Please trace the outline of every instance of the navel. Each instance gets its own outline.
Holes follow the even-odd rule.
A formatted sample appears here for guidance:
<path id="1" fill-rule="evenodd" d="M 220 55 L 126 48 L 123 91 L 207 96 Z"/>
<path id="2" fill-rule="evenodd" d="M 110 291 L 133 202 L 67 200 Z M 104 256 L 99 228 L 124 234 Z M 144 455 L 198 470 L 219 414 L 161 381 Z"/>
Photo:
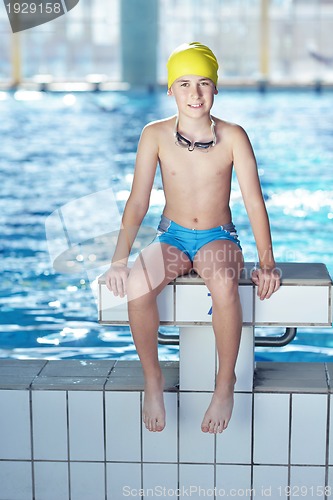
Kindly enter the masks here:
<path id="1" fill-rule="evenodd" d="M 198 218 L 194 218 L 193 221 L 194 223 L 198 223 Z"/>

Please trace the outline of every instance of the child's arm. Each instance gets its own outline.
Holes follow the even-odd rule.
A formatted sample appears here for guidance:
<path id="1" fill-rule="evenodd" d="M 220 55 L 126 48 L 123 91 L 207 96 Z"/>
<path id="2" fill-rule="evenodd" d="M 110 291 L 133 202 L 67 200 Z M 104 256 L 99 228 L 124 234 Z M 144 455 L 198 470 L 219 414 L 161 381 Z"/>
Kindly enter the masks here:
<path id="1" fill-rule="evenodd" d="M 129 272 L 127 265 L 129 255 L 134 241 L 143 219 L 147 212 L 158 159 L 158 144 L 156 127 L 149 125 L 143 129 L 138 147 L 133 181 L 130 195 L 125 206 L 116 248 L 113 256 L 110 268 L 106 274 L 106 285 L 114 294 L 123 297 L 126 293 L 126 282 Z"/>
<path id="2" fill-rule="evenodd" d="M 258 295 L 261 299 L 268 298 L 280 287 L 280 277 L 277 271 L 273 253 L 269 221 L 261 189 L 256 162 L 252 147 L 245 131 L 240 127 L 236 126 L 233 132 L 233 157 L 234 165 L 244 202 L 250 221 L 257 247 L 259 260 L 260 268 L 253 273 L 252 278 L 255 284 L 258 285 Z"/>

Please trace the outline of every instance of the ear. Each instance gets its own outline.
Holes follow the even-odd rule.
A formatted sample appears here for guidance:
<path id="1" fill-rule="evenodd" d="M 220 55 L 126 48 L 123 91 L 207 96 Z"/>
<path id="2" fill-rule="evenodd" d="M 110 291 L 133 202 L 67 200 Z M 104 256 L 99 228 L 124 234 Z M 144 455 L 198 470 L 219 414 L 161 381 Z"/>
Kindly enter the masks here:
<path id="1" fill-rule="evenodd" d="M 172 90 L 170 87 L 167 91 L 167 95 L 169 96 L 173 95 Z"/>
<path id="2" fill-rule="evenodd" d="M 216 86 L 215 85 L 214 95 L 217 95 L 218 94 L 218 90 Z"/>

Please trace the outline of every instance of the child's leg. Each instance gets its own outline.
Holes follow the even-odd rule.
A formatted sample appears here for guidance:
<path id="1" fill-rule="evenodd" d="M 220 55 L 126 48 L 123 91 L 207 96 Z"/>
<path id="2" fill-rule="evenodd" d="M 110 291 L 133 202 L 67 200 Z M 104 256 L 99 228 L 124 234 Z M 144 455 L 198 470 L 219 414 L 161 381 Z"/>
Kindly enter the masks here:
<path id="1" fill-rule="evenodd" d="M 159 316 L 156 301 L 157 296 L 165 286 L 178 276 L 189 272 L 192 267 L 192 263 L 185 254 L 175 247 L 165 244 L 156 243 L 144 249 L 135 263 L 129 275 L 127 287 L 129 320 L 134 341 L 143 369 L 145 381 L 145 391 L 143 411 L 143 420 L 148 430 L 155 431 L 162 431 L 165 425 L 165 413 L 163 399 L 164 382 L 158 359 L 158 351 L 157 334 L 159 326 Z"/>
<path id="2" fill-rule="evenodd" d="M 216 379 L 216 385 L 212 401 L 204 417 L 202 424 L 202 432 L 222 432 L 227 426 L 230 419 L 233 407 L 233 398 L 234 386 L 236 379 L 234 371 L 238 353 L 242 326 L 242 312 L 238 290 L 238 280 L 243 264 L 242 252 L 235 243 L 225 240 L 216 240 L 202 247 L 196 255 L 194 260 L 193 267 L 204 280 L 212 296 L 212 322 L 215 335 L 218 355 L 219 367 Z"/>

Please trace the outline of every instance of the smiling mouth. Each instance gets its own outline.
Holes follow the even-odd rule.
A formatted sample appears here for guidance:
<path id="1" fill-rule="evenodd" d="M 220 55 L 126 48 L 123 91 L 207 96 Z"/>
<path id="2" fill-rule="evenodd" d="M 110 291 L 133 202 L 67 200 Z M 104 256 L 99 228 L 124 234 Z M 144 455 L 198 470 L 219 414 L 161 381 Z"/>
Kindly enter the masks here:
<path id="1" fill-rule="evenodd" d="M 203 106 L 202 102 L 201 104 L 189 104 L 189 107 L 194 108 L 199 108 Z"/>

